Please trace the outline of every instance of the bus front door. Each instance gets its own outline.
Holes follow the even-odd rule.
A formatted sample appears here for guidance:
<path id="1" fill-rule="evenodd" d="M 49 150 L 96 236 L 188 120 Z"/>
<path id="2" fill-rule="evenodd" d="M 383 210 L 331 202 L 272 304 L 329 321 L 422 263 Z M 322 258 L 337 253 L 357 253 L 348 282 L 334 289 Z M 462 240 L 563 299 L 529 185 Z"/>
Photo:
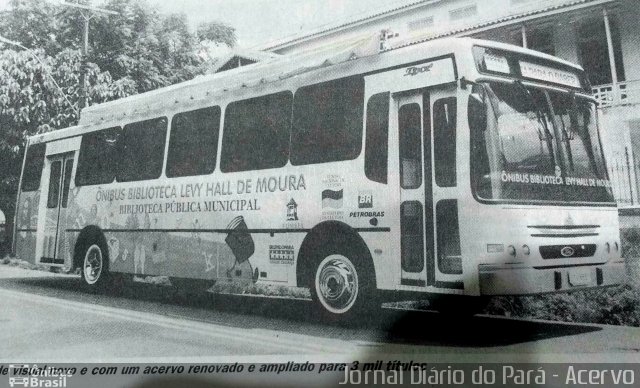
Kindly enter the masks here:
<path id="1" fill-rule="evenodd" d="M 400 212 L 401 285 L 422 287 L 426 286 L 459 290 L 463 289 L 456 201 L 455 196 L 456 177 L 455 140 L 456 110 L 455 91 L 437 89 L 418 93 L 397 95 L 394 99 L 397 104 L 397 123 L 399 166 Z"/>
<path id="2" fill-rule="evenodd" d="M 61 266 L 65 264 L 65 252 L 69 250 L 65 246 L 65 231 L 60 229 L 63 224 L 61 221 L 65 220 L 74 160 L 73 153 L 59 155 L 48 156 L 46 162 L 49 168 L 49 174 L 48 187 L 46 195 L 45 223 L 41 254 L 39 262 L 43 264 Z"/>
<path id="3" fill-rule="evenodd" d="M 396 120 L 398 139 L 400 202 L 400 238 L 401 260 L 401 285 L 423 287 L 427 285 L 428 271 L 428 263 L 432 262 L 434 254 L 433 220 L 432 207 L 431 148 L 430 135 L 429 94 L 417 94 L 396 96 L 394 101 L 397 105 L 397 118 Z"/>

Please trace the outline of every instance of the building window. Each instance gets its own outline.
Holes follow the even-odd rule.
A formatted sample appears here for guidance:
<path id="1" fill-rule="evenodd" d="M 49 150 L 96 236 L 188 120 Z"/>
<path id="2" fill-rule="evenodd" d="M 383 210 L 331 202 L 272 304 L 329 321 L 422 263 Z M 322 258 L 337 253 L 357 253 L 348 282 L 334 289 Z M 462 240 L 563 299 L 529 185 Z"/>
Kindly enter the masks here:
<path id="1" fill-rule="evenodd" d="M 221 171 L 226 172 L 233 172 L 284 167 L 288 160 L 290 132 L 291 126 L 292 93 L 288 91 L 235 102 L 229 104 L 226 109 L 221 154 Z"/>
<path id="2" fill-rule="evenodd" d="M 553 29 L 550 27 L 544 27 L 542 28 L 532 28 L 526 30 L 527 48 L 541 52 L 551 55 L 555 55 L 555 48 L 553 42 Z"/>
<path id="3" fill-rule="evenodd" d="M 612 83 L 612 78 L 604 20 L 603 18 L 594 18 L 583 22 L 578 29 L 578 49 L 581 63 L 593 86 L 594 85 L 603 85 Z M 617 21 L 613 15 L 609 16 L 618 81 L 625 81 L 625 76 L 621 43 Z"/>
<path id="4" fill-rule="evenodd" d="M 433 16 L 429 16 L 431 17 L 428 17 L 412 21 L 408 23 L 408 27 L 409 31 L 414 31 L 421 30 L 426 28 L 431 27 L 434 25 L 434 20 Z"/>
<path id="5" fill-rule="evenodd" d="M 456 21 L 468 18 L 477 15 L 477 5 L 473 4 L 468 6 L 463 7 L 452 10 L 448 13 L 451 21 Z"/>

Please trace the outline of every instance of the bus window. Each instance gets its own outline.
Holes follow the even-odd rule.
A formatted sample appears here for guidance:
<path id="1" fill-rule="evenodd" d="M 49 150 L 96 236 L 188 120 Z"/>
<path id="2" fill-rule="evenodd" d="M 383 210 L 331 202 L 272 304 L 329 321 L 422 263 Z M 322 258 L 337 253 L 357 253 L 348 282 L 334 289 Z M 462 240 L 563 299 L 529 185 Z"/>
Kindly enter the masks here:
<path id="1" fill-rule="evenodd" d="M 302 165 L 355 159 L 360 154 L 362 139 L 362 128 L 364 104 L 364 79 L 360 77 L 349 77 L 300 88 L 296 93 L 294 105 L 294 122 L 291 145 L 291 164 L 296 165 Z"/>
<path id="2" fill-rule="evenodd" d="M 166 173 L 167 177 L 177 177 L 209 174 L 214 171 L 216 163 L 221 111 L 219 105 L 177 114 L 172 118 Z"/>
<path id="3" fill-rule="evenodd" d="M 438 246 L 438 269 L 445 274 L 462 274 L 462 262 L 458 215 L 457 200 L 454 199 L 440 200 L 436 205 L 437 238 Z"/>
<path id="4" fill-rule="evenodd" d="M 61 169 L 62 161 L 56 161 L 51 164 L 51 168 L 49 182 L 48 198 L 47 203 L 47 208 L 56 208 L 58 205 L 60 183 Z"/>
<path id="5" fill-rule="evenodd" d="M 366 131 L 365 162 L 365 173 L 368 178 L 373 181 L 386 184 L 387 180 L 388 156 L 388 137 L 389 115 L 389 93 L 382 93 L 372 96 L 369 100 L 367 106 Z"/>
<path id="6" fill-rule="evenodd" d="M 63 190 L 62 195 L 62 207 L 66 209 L 68 202 L 68 197 L 71 179 L 71 175 L 73 167 L 73 159 L 67 159 L 65 163 L 64 178 Z"/>
<path id="7" fill-rule="evenodd" d="M 226 107 L 221 155 L 221 171 L 226 172 L 232 172 L 284 167 L 287 164 L 291 124 L 291 111 L 293 96 L 291 92 L 286 91 L 278 93 L 231 103 Z"/>
<path id="8" fill-rule="evenodd" d="M 408 201 L 401 204 L 401 265 L 403 270 L 407 272 L 417 273 L 422 271 L 424 267 L 423 218 L 423 207 L 421 203 L 417 201 Z"/>
<path id="9" fill-rule="evenodd" d="M 120 182 L 137 181 L 159 178 L 162 172 L 167 124 L 167 119 L 163 117 L 133 123 L 125 125 L 121 142 L 120 151 L 121 149 L 120 167 L 117 173 L 117 180 Z"/>
<path id="10" fill-rule="evenodd" d="M 433 107 L 434 137 L 434 158 L 435 176 L 436 184 L 441 187 L 452 187 L 456 186 L 456 124 L 457 102 L 455 97 L 436 100 Z"/>
<path id="11" fill-rule="evenodd" d="M 27 152 L 23 175 L 21 188 L 23 192 L 34 191 L 40 187 L 41 176 L 44 163 L 44 157 L 46 145 L 42 143 L 29 146 Z"/>
<path id="12" fill-rule="evenodd" d="M 415 189 L 421 186 L 422 182 L 422 167 L 421 169 L 422 155 L 421 124 L 421 109 L 418 103 L 412 103 L 401 106 L 398 113 L 399 127 L 399 144 L 400 166 L 400 173 L 401 187 L 404 189 Z"/>
<path id="13" fill-rule="evenodd" d="M 115 179 L 117 166 L 118 150 L 119 137 L 121 133 L 121 127 L 113 127 L 83 135 L 78 160 L 78 166 L 75 181 L 76 186 L 93 185 L 111 183 Z"/>

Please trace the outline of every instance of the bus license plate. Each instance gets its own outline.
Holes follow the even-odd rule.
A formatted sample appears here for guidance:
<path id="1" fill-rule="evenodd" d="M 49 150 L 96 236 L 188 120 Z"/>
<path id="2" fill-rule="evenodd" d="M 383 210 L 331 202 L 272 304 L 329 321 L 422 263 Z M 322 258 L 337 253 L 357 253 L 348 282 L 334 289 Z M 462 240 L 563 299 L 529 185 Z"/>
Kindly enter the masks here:
<path id="1" fill-rule="evenodd" d="M 591 269 L 585 268 L 577 268 L 569 271 L 569 283 L 573 286 L 578 286 L 587 285 L 592 282 L 592 273 Z"/>

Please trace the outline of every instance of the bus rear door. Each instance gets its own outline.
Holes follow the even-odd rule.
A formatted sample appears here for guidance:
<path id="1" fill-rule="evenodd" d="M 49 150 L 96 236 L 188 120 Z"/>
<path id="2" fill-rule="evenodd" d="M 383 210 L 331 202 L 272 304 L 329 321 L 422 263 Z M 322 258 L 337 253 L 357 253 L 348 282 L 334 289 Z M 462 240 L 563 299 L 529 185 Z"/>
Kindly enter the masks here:
<path id="1" fill-rule="evenodd" d="M 45 171 L 48 171 L 48 179 L 43 194 L 46 199 L 46 205 L 44 213 L 44 223 L 43 236 L 41 240 L 41 253 L 39 262 L 43 264 L 61 266 L 65 264 L 65 259 L 69 256 L 65 247 L 66 237 L 65 226 L 66 214 L 69 198 L 69 192 L 74 162 L 74 152 L 69 153 L 59 154 L 48 156 L 45 162 Z"/>

